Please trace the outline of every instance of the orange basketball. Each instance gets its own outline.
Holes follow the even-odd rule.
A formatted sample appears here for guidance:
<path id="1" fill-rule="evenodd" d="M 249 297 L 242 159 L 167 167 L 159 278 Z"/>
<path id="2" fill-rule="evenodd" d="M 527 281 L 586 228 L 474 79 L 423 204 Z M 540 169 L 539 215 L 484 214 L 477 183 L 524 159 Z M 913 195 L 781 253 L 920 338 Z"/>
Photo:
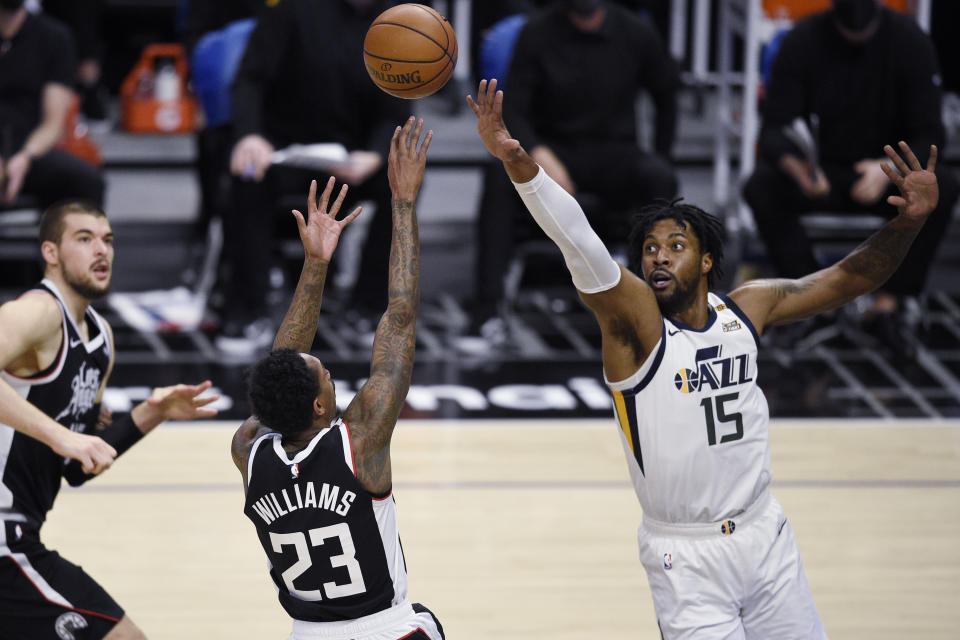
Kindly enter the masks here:
<path id="1" fill-rule="evenodd" d="M 376 18 L 368 29 L 364 42 L 364 60 L 367 71 L 374 83 L 385 92 L 401 98 L 414 99 L 431 95 L 443 87 L 452 76 L 457 60 L 458 47 L 455 33 L 449 21 L 435 10 L 425 5 L 408 3 L 395 6 L 385 11 Z"/>

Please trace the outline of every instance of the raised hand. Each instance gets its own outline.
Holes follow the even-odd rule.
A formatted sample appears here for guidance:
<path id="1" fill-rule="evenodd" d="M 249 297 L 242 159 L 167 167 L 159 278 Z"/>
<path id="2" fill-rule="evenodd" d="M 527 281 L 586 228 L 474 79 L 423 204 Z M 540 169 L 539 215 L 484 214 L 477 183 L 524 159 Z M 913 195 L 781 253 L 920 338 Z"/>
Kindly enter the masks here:
<path id="1" fill-rule="evenodd" d="M 315 180 L 311 181 L 307 202 L 308 217 L 305 219 L 302 213 L 297 210 L 291 211 L 296 218 L 299 234 L 307 257 L 329 263 L 337 246 L 342 230 L 360 214 L 362 208 L 358 207 L 340 221 L 336 219 L 348 190 L 347 185 L 343 185 L 335 201 L 328 208 L 329 200 L 336 180 L 332 176 L 328 181 L 318 203 L 316 196 L 317 184 Z"/>
<path id="2" fill-rule="evenodd" d="M 886 164 L 882 165 L 882 169 L 889 179 L 899 188 L 901 196 L 892 195 L 886 199 L 889 204 L 898 208 L 899 214 L 912 218 L 925 218 L 937 206 L 939 195 L 938 183 L 934 172 L 937 160 L 938 151 L 936 146 L 931 145 L 926 169 L 922 168 L 916 156 L 906 142 L 900 140 L 899 145 L 906 161 L 889 145 L 884 146 L 884 151 L 894 164 L 895 169 Z"/>
<path id="3" fill-rule="evenodd" d="M 177 419 L 182 420 L 214 417 L 218 410 L 202 408 L 219 399 L 218 395 L 199 397 L 213 385 L 208 380 L 196 385 L 179 384 L 172 386 L 155 388 L 146 402 L 163 419 Z"/>
<path id="4" fill-rule="evenodd" d="M 488 80 L 480 80 L 476 102 L 471 96 L 467 95 L 467 101 L 477 118 L 477 126 L 479 134 L 488 151 L 495 157 L 505 162 L 513 158 L 520 148 L 520 142 L 511 137 L 502 118 L 503 92 L 497 90 L 497 79 Z"/>
<path id="5" fill-rule="evenodd" d="M 411 116 L 402 127 L 397 127 L 392 138 L 388 160 L 388 176 L 393 198 L 403 200 L 415 200 L 421 185 L 425 169 L 426 155 L 433 137 L 433 130 L 428 130 L 422 141 L 420 139 L 422 132 L 423 120 Z"/>

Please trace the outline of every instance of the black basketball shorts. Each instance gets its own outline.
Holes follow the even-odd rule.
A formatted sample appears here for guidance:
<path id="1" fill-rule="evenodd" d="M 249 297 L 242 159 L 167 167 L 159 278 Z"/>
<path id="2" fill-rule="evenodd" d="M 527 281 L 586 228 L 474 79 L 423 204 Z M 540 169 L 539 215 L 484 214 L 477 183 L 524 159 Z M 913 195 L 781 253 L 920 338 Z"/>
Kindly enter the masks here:
<path id="1" fill-rule="evenodd" d="M 124 615 L 124 611 L 105 590 L 78 566 L 61 557 L 57 552 L 46 549 L 40 541 L 38 531 L 26 523 L 0 520 L 0 600 L 0 640 L 97 640 L 103 638 Z"/>

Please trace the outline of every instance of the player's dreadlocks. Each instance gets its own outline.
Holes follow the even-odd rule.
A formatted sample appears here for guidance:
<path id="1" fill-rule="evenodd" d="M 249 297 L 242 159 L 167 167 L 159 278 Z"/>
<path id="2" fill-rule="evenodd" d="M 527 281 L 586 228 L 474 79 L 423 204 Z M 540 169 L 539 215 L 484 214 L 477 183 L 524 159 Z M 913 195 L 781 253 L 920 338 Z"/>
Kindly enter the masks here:
<path id="1" fill-rule="evenodd" d="M 694 205 L 681 203 L 682 197 L 672 201 L 660 200 L 644 207 L 634 215 L 628 240 L 629 244 L 629 269 L 638 276 L 642 277 L 641 259 L 644 240 L 655 223 L 665 219 L 673 219 L 685 230 L 690 229 L 699 241 L 701 254 L 710 253 L 714 263 L 708 275 L 708 287 L 713 289 L 717 280 L 722 276 L 723 246 L 726 239 L 725 227 L 719 218 Z"/>

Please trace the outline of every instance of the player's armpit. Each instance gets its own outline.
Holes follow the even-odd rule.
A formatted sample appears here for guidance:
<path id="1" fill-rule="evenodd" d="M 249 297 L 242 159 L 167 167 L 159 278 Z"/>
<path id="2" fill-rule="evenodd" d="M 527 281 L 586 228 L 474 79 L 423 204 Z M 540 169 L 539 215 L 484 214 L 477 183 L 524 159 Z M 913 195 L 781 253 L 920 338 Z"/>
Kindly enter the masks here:
<path id="1" fill-rule="evenodd" d="M 612 380 L 624 379 L 633 374 L 655 348 L 661 338 L 663 320 L 655 295 L 647 283 L 621 265 L 621 279 L 613 288 L 594 294 L 580 293 L 581 299 L 594 313 L 600 326 L 603 340 L 603 366 L 607 377 Z"/>

